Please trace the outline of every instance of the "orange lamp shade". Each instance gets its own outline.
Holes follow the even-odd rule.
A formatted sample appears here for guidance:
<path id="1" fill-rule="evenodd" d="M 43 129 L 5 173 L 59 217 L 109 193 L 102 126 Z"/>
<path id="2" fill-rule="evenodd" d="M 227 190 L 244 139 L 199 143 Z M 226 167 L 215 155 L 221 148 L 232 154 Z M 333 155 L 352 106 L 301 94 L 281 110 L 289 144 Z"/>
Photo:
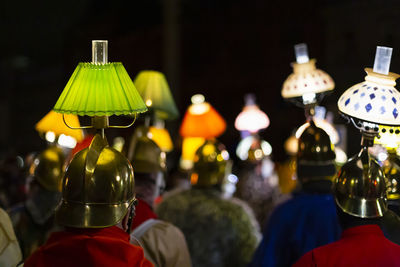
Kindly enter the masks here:
<path id="1" fill-rule="evenodd" d="M 164 128 L 160 128 L 152 126 L 150 126 L 149 129 L 149 133 L 151 136 L 150 140 L 151 139 L 158 145 L 163 152 L 168 152 L 172 151 L 174 147 L 169 132 Z"/>
<path id="2" fill-rule="evenodd" d="M 218 112 L 207 102 L 197 103 L 190 105 L 184 116 L 183 121 L 180 128 L 180 135 L 184 137 L 193 137 L 212 138 L 220 136 L 224 132 L 226 128 L 226 122 Z"/>
<path id="3" fill-rule="evenodd" d="M 35 129 L 40 133 L 53 132 L 56 136 L 65 135 L 73 137 L 78 142 L 83 141 L 83 133 L 81 129 L 74 129 L 68 128 L 65 124 L 63 120 L 63 115 L 59 113 L 53 112 L 55 111 L 51 111 L 45 116 L 35 125 Z M 65 121 L 72 127 L 80 127 L 79 119 L 78 119 L 77 115 L 65 114 Z"/>

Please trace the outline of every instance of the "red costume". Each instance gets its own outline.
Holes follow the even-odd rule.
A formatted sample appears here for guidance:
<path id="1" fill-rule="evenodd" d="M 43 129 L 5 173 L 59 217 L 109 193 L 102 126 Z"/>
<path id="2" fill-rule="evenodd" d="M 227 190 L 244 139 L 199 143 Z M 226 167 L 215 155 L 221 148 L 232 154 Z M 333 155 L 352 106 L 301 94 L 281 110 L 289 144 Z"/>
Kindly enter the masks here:
<path id="1" fill-rule="evenodd" d="M 51 267 L 55 266 L 59 267 L 84 266 L 109 267 L 133 266 L 142 267 L 151 267 L 153 266 L 144 256 L 142 248 L 129 244 L 129 235 L 115 225 L 111 227 L 95 229 L 86 229 L 70 228 L 65 231 L 53 233 L 45 244 L 36 251 L 32 255 L 25 263 L 24 267 Z"/>
<path id="2" fill-rule="evenodd" d="M 349 228 L 343 231 L 341 239 L 333 243 L 314 249 L 306 254 L 297 262 L 292 267 L 319 266 L 327 267 L 332 266 L 360 266 L 371 267 L 369 266 L 383 267 L 400 266 L 400 246 L 393 243 L 384 237 L 383 233 L 378 225 L 366 225 Z"/>
<path id="3" fill-rule="evenodd" d="M 146 202 L 139 198 L 138 199 L 138 203 L 135 208 L 135 216 L 132 221 L 131 229 L 133 230 L 146 221 L 150 219 L 157 219 L 157 215 L 154 212 L 150 205 L 146 203 Z"/>

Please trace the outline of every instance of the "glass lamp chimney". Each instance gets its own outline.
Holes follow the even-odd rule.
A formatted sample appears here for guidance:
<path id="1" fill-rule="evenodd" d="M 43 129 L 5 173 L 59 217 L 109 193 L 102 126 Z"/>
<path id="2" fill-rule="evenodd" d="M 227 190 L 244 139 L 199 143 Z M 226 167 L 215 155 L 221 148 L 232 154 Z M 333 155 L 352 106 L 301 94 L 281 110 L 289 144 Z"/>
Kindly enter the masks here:
<path id="1" fill-rule="evenodd" d="M 297 63 L 300 64 L 309 62 L 309 58 L 308 53 L 307 44 L 303 43 L 301 43 L 294 46 L 296 58 Z"/>
<path id="2" fill-rule="evenodd" d="M 92 40 L 92 63 L 95 64 L 104 64 L 108 63 L 108 41 L 106 40 Z"/>
<path id="3" fill-rule="evenodd" d="M 377 46 L 375 58 L 374 63 L 373 72 L 382 74 L 387 75 L 388 75 L 391 61 L 392 51 L 393 49 L 389 47 Z"/>

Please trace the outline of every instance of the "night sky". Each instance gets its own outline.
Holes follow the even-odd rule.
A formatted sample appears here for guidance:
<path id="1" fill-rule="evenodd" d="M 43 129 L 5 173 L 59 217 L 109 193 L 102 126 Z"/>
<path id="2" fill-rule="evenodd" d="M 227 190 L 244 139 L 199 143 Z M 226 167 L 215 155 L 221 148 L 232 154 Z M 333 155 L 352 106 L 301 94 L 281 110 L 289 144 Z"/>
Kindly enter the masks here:
<path id="1" fill-rule="evenodd" d="M 317 58 L 317 66 L 331 75 L 336 84 L 335 92 L 325 99 L 322 104 L 335 114 L 335 123 L 345 123 L 337 113 L 336 101 L 345 90 L 354 84 L 363 81 L 365 67 L 372 67 L 376 46 L 381 45 L 393 47 L 391 72 L 400 72 L 400 32 L 398 28 L 400 9 L 400 1 L 336 1 L 332 0 L 320 1 L 203 0 L 199 1 L 180 0 L 112 1 L 71 0 L 67 1 L 3 1 L 0 19 L 1 47 L 0 64 L 0 117 L 1 121 L 0 142 L 1 156 L 11 153 L 24 154 L 42 149 L 46 144 L 34 130 L 34 126 L 54 105 L 79 61 L 91 61 L 91 39 L 107 39 L 109 43 L 109 61 L 121 61 L 133 80 L 140 70 L 151 69 L 165 72 L 182 117 L 194 93 L 203 93 L 208 101 L 226 118 L 228 125 L 227 132 L 219 138 L 231 150 L 239 140 L 239 134 L 233 127 L 234 119 L 243 107 L 243 96 L 247 93 L 255 93 L 259 106 L 270 116 L 271 126 L 260 134 L 273 145 L 274 159 L 279 161 L 285 158 L 283 143 L 293 130 L 305 121 L 302 110 L 284 101 L 280 94 L 282 84 L 292 70 L 289 64 L 295 60 L 293 45 L 305 41 L 308 45 L 310 58 Z M 354 154 L 359 147 L 360 136 L 353 126 L 348 126 L 349 154 Z M 166 124 L 173 136 L 177 137 L 178 121 Z M 133 129 L 129 129 L 113 134 L 130 135 Z"/>

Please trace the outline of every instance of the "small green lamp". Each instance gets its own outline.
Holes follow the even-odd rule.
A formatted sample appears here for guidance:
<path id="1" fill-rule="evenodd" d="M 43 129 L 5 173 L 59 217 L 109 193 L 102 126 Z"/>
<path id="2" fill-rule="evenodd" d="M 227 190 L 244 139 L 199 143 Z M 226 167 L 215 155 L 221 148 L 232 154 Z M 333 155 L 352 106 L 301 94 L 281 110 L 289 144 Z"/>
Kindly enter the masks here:
<path id="1" fill-rule="evenodd" d="M 97 129 L 130 127 L 133 123 L 127 126 L 110 126 L 108 117 L 112 115 L 130 115 L 145 112 L 147 108 L 141 97 L 121 62 L 108 62 L 108 41 L 104 40 L 92 40 L 92 62 L 88 63 L 79 63 L 55 105 L 53 109 L 56 112 L 66 114 L 73 114 L 92 117 L 92 125 L 81 128 L 93 128 Z M 72 128 L 66 123 L 68 127 Z M 104 130 L 102 134 L 104 137 Z"/>
<path id="2" fill-rule="evenodd" d="M 156 71 L 151 71 L 147 70 L 145 71 L 141 71 L 137 76 L 134 81 L 134 83 L 138 91 L 144 100 L 146 105 L 149 109 L 158 119 L 167 120 L 171 120 L 175 119 L 179 116 L 179 112 L 177 108 L 169 87 L 166 79 L 163 73 Z"/>

